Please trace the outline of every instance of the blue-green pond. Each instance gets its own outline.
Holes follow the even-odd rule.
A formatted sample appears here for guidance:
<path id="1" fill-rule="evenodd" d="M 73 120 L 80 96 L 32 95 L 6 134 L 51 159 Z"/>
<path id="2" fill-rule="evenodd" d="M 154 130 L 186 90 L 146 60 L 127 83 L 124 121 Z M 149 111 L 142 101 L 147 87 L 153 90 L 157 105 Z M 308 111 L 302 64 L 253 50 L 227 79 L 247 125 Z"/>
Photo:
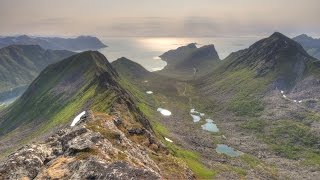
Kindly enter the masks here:
<path id="1" fill-rule="evenodd" d="M 235 150 L 231 147 L 228 146 L 224 144 L 218 144 L 216 150 L 217 154 L 218 153 L 224 154 L 231 157 L 237 157 L 241 155 L 242 153 L 242 152 Z"/>
<path id="2" fill-rule="evenodd" d="M 211 132 L 219 132 L 219 128 L 218 130 L 217 126 L 212 119 L 206 119 L 206 124 L 205 124 L 201 126 L 203 130 L 205 130 Z"/>

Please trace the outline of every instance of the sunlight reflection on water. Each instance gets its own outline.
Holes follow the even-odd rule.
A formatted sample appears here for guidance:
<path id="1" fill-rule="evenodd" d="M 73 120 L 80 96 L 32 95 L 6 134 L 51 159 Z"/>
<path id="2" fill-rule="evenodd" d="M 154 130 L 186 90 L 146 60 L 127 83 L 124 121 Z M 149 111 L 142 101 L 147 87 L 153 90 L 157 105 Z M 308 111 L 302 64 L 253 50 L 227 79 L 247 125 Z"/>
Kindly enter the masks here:
<path id="1" fill-rule="evenodd" d="M 107 57 L 110 62 L 111 62 L 121 57 L 125 57 L 134 61 L 144 66 L 147 70 L 152 71 L 159 70 L 166 66 L 166 62 L 157 57 L 161 55 L 165 52 L 171 49 L 175 49 L 181 46 L 196 42 L 200 46 L 210 44 L 214 44 L 217 51 L 221 59 L 225 58 L 228 55 L 232 52 L 246 48 L 256 41 L 262 37 L 215 37 L 193 38 L 182 38 L 168 37 L 170 38 L 162 37 L 104 37 L 106 38 L 101 38 L 102 42 L 109 46 L 109 47 L 98 50 L 102 53 Z"/>

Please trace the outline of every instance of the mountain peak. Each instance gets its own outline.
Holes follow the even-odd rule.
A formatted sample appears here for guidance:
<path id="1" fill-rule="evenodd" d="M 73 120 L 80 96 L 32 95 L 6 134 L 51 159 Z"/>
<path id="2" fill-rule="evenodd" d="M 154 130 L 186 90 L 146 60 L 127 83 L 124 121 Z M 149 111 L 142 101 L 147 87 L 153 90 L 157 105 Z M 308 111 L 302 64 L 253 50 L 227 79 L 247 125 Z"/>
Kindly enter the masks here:
<path id="1" fill-rule="evenodd" d="M 309 55 L 304 51 L 304 50 L 301 45 L 288 37 L 278 32 L 275 32 L 270 36 L 255 43 L 251 46 L 250 45 L 249 50 L 253 51 L 254 50 L 259 50 L 260 53 L 264 53 L 270 55 L 274 55 L 280 52 L 286 52 L 295 54 L 296 53 L 301 53 L 307 56 Z"/>
<path id="2" fill-rule="evenodd" d="M 283 34 L 279 32 L 275 32 L 268 38 L 280 38 L 278 39 L 283 38 L 285 38 L 283 39 L 289 38 Z"/>
<path id="3" fill-rule="evenodd" d="M 274 70 L 283 66 L 291 67 L 293 70 L 294 77 L 300 77 L 304 71 L 306 67 L 306 63 L 313 62 L 313 58 L 305 51 L 301 45 L 293 40 L 282 34 L 277 31 L 270 36 L 257 42 L 252 45 L 247 49 L 234 53 L 225 59 L 231 62 L 227 68 L 233 68 L 242 66 L 251 68 L 256 70 L 256 76 L 262 76 Z"/>
<path id="4" fill-rule="evenodd" d="M 97 73 L 106 71 L 110 73 L 113 76 L 118 76 L 117 72 L 114 69 L 107 59 L 104 55 L 97 51 L 86 51 L 81 53 L 80 53 L 73 56 L 69 58 L 57 63 L 57 65 L 61 66 L 65 66 L 65 64 L 69 64 L 69 66 L 74 66 L 85 65 L 87 69 L 92 68 L 94 68 L 96 72 Z"/>
<path id="5" fill-rule="evenodd" d="M 130 77 L 141 78 L 146 76 L 150 74 L 151 73 L 144 68 L 144 67 L 137 63 L 133 61 L 126 58 L 126 57 L 122 57 L 111 63 L 114 68 L 121 74 L 126 75 L 124 76 Z"/>
<path id="6" fill-rule="evenodd" d="M 119 63 L 119 61 L 123 62 L 136 63 L 131 60 L 125 57 L 121 57 L 119 58 L 115 61 L 114 62 L 118 61 Z"/>
<path id="7" fill-rule="evenodd" d="M 293 38 L 293 39 L 297 41 L 301 40 L 305 40 L 303 41 L 308 40 L 314 40 L 314 38 L 311 38 L 313 37 L 306 35 L 308 34 L 302 34 L 300 35 L 299 35 Z"/>
<path id="8" fill-rule="evenodd" d="M 206 45 L 201 47 L 196 50 L 198 51 L 196 51 L 191 54 L 191 58 L 194 59 L 204 59 L 208 58 L 211 59 L 218 60 L 220 59 L 214 45 L 212 44 L 208 44 L 210 45 Z"/>
<path id="9" fill-rule="evenodd" d="M 197 48 L 196 45 L 198 43 L 191 43 L 189 44 L 185 47 L 192 48 Z"/>
<path id="10" fill-rule="evenodd" d="M 25 39 L 23 40 L 27 39 L 30 39 L 30 37 L 26 35 L 19 35 L 21 36 L 17 36 L 17 39 L 22 39 L 20 40 Z"/>
<path id="11" fill-rule="evenodd" d="M 104 62 L 102 61 L 108 62 L 108 61 L 100 52 L 96 51 L 85 51 L 80 53 L 79 53 L 74 56 L 73 57 L 78 60 L 77 61 L 78 63 L 86 61 L 90 62 L 94 62 L 99 61 Z M 66 59 L 65 61 L 67 61 Z"/>
<path id="12" fill-rule="evenodd" d="M 311 37 L 306 34 L 302 34 L 296 37 L 298 37 L 300 36 L 301 37 L 313 38 Z"/>
<path id="13" fill-rule="evenodd" d="M 275 48 L 288 48 L 292 47 L 296 48 L 300 50 L 302 49 L 301 45 L 290 38 L 281 33 L 277 32 L 276 32 L 272 34 L 272 35 L 265 39 L 265 43 L 269 44 L 273 46 L 275 46 Z"/>
<path id="14" fill-rule="evenodd" d="M 292 39 L 294 40 L 302 45 L 305 50 L 312 56 L 318 59 L 320 59 L 320 38 L 314 38 L 305 34 L 302 34 Z"/>
<path id="15" fill-rule="evenodd" d="M 50 65 L 42 71 L 39 75 L 30 85 L 23 95 L 20 97 L 12 108 L 23 108 L 24 105 L 28 105 L 32 109 L 36 109 L 37 113 L 25 115 L 27 117 L 18 116 L 14 116 L 14 112 L 11 112 L 9 108 L 7 113 L 3 116 L 6 119 L 0 123 L 0 131 L 4 134 L 13 130 L 22 122 L 31 121 L 29 122 L 41 121 L 41 117 L 44 116 L 49 117 L 54 112 L 58 111 L 62 106 L 66 106 L 73 101 L 76 95 L 88 93 L 88 97 L 91 97 L 91 94 L 99 90 L 103 91 L 108 90 L 116 92 L 120 87 L 119 83 L 117 82 L 118 74 L 104 56 L 100 53 L 96 51 L 87 51 L 72 56 L 56 63 Z M 45 106 L 41 107 L 34 104 L 40 95 L 45 97 L 42 103 L 50 104 L 50 102 L 55 102 L 58 104 L 50 106 L 50 111 Z M 76 107 L 74 111 L 80 111 Z"/>

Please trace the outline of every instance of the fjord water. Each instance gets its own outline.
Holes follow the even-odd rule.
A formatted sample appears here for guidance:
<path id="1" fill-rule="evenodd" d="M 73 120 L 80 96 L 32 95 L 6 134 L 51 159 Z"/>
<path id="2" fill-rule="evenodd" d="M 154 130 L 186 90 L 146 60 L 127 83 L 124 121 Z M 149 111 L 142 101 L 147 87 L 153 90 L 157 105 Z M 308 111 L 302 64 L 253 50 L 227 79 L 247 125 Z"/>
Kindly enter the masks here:
<path id="1" fill-rule="evenodd" d="M 152 71 L 161 70 L 166 64 L 166 62 L 162 61 L 158 56 L 171 49 L 175 49 L 179 47 L 187 44 L 196 42 L 200 46 L 210 44 L 214 44 L 216 48 L 221 59 L 223 59 L 231 53 L 248 47 L 256 41 L 262 38 L 257 36 L 255 37 L 205 37 L 197 38 L 167 37 L 169 38 L 163 37 L 107 37 L 101 38 L 101 41 L 109 47 L 101 49 L 100 48 L 100 52 L 104 54 L 111 62 L 121 57 L 125 57 L 138 63 L 145 67 L 147 70 Z"/>
<path id="2" fill-rule="evenodd" d="M 209 37 L 193 38 L 187 37 L 183 38 L 181 37 L 174 38 L 176 37 L 98 37 L 102 42 L 108 46 L 108 47 L 100 49 L 99 51 L 106 56 L 109 61 L 111 62 L 121 57 L 125 57 L 136 62 L 140 64 L 150 71 L 156 71 L 161 69 L 166 66 L 166 62 L 161 60 L 158 56 L 169 50 L 174 49 L 187 44 L 195 42 L 199 44 L 196 46 L 201 46 L 209 44 L 214 44 L 216 48 L 221 59 L 225 58 L 227 56 L 232 52 L 243 49 L 248 47 L 256 41 L 262 38 L 257 36 L 255 37 Z M 14 97 L 13 101 L 5 102 L 0 102 L 0 104 L 9 104 L 13 102 L 16 97 Z"/>

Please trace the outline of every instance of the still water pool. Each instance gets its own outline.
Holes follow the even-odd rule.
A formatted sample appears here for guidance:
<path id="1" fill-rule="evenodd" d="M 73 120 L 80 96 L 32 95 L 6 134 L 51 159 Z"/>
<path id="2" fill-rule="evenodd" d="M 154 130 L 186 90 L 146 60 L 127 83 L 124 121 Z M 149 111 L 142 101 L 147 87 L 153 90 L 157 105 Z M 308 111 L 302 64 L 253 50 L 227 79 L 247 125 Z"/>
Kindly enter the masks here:
<path id="1" fill-rule="evenodd" d="M 218 144 L 216 150 L 217 154 L 218 153 L 224 154 L 231 157 L 237 157 L 241 155 L 242 153 L 242 152 L 235 150 L 231 147 L 228 146 L 224 144 Z"/>

